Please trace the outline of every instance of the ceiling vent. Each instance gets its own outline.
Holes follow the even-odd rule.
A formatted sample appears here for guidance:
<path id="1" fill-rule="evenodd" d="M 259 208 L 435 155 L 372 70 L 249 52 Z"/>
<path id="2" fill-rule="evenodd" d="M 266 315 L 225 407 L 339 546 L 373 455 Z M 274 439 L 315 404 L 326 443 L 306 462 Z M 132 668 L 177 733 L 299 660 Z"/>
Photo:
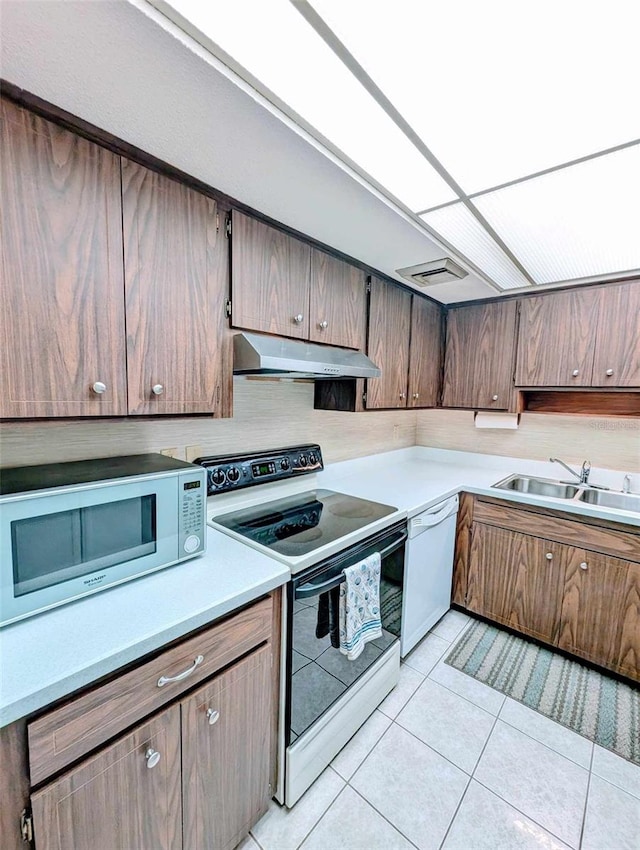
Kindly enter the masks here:
<path id="1" fill-rule="evenodd" d="M 412 283 L 422 287 L 430 285 L 439 284 L 462 279 L 467 276 L 468 272 L 450 258 L 443 258 L 425 263 L 397 270 L 397 273 Z"/>

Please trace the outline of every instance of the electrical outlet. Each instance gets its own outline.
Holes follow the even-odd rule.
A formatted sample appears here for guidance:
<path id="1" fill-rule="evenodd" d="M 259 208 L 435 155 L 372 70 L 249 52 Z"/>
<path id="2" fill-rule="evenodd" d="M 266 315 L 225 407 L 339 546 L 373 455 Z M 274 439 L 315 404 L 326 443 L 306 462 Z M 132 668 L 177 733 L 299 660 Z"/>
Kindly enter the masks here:
<path id="1" fill-rule="evenodd" d="M 178 456 L 178 450 L 177 446 L 172 448 L 166 448 L 160 450 L 160 454 L 168 457 L 177 458 Z"/>
<path id="2" fill-rule="evenodd" d="M 185 457 L 188 462 L 193 462 L 196 458 L 201 457 L 205 454 L 204 453 L 201 445 L 192 445 L 185 447 Z"/>
<path id="3" fill-rule="evenodd" d="M 392 436 L 393 442 L 398 442 L 400 439 L 400 425 L 398 424 L 394 424 L 393 427 L 393 434 Z"/>

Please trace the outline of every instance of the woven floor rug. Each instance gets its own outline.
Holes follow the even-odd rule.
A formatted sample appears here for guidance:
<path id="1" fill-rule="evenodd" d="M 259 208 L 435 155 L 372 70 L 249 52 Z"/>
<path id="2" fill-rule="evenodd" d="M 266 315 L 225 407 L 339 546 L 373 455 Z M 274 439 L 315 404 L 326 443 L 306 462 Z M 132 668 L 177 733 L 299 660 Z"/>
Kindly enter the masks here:
<path id="1" fill-rule="evenodd" d="M 445 660 L 448 664 L 567 727 L 581 735 L 635 763 L 640 765 L 640 689 L 623 683 L 521 637 L 515 636 L 492 625 L 477 620 L 460 638 Z"/>

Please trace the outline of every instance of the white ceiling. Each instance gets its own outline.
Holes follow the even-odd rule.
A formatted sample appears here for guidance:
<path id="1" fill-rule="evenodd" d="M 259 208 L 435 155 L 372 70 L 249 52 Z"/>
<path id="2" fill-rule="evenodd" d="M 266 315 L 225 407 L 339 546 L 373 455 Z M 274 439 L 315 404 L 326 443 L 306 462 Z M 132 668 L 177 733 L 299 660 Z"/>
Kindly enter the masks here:
<path id="1" fill-rule="evenodd" d="M 402 281 L 396 269 L 451 255 L 471 272 L 463 281 L 432 286 L 422 290 L 445 303 L 489 297 L 529 283 L 486 230 L 479 234 L 477 219 L 461 228 L 467 217 L 456 211 L 460 203 L 418 217 L 415 213 L 458 197 L 375 101 L 355 103 L 360 85 L 296 11 L 297 25 L 308 28 L 294 65 L 300 71 L 299 104 L 285 104 L 236 63 L 250 64 L 251 52 L 231 58 L 183 21 L 182 30 L 144 0 L 1 0 L 0 73 L 2 77 L 135 145 L 270 216 Z M 456 67 L 456 32 L 407 37 L 407 46 L 421 46 L 423 110 L 427 116 L 439 108 L 435 89 L 440 75 Z M 302 63 L 315 50 L 332 61 L 333 83 L 341 94 L 337 113 L 335 97 L 309 120 L 299 120 L 306 86 L 328 82 L 315 61 L 315 76 L 303 78 Z M 350 9 L 357 18 L 339 22 L 351 40 L 348 46 L 357 56 L 361 0 L 336 5 L 332 0 L 312 0 L 313 6 L 330 20 L 337 8 Z M 478 199 L 486 207 L 485 218 L 506 229 L 505 192 L 518 199 L 519 185 Z M 376 127 L 377 148 L 372 147 L 364 164 L 358 154 L 359 123 L 347 123 L 350 115 L 366 116 L 366 128 Z M 451 156 L 459 155 L 463 139 L 479 139 L 478 128 L 461 113 Z M 519 167 L 517 156 L 502 156 L 489 163 L 491 177 L 509 174 Z M 258 35 L 257 41 L 237 39 L 235 50 L 273 40 L 274 26 L 267 32 L 255 22 L 247 31 Z M 451 53 L 443 68 L 428 61 L 435 39 Z M 235 8 L 237 0 L 216 0 L 195 6 L 218 11 L 222 31 L 222 11 Z M 589 220 L 591 247 L 601 242 L 605 265 L 619 247 L 593 238 L 594 223 Z M 547 258 L 533 247 L 529 261 L 539 263 L 546 280 L 554 280 Z M 545 145 L 530 145 L 529 160 L 545 166 Z M 566 143 L 571 154 L 582 155 L 576 146 L 584 135 L 576 131 Z M 508 238 L 526 243 L 527 231 L 515 226 Z M 621 97 L 606 99 L 599 90 L 593 103 L 615 105 Z M 517 136 L 519 117 L 514 113 L 514 128 L 505 143 L 508 147 Z M 438 219 L 442 240 L 426 230 L 424 220 L 432 228 Z M 253 8 L 275 8 L 281 0 L 260 1 Z M 599 133 L 607 143 L 617 136 L 605 128 Z M 398 15 L 381 24 L 392 32 Z M 393 8 L 410 3 L 420 0 L 394 0 Z M 557 251 L 562 249 L 562 233 L 556 232 Z M 401 151 L 394 164 L 387 151 Z M 269 82 L 279 92 L 277 74 Z M 509 51 L 510 61 L 515 61 L 518 51 Z M 366 68 L 381 74 L 384 66 Z M 411 175 L 422 175 L 414 186 Z M 638 114 L 630 103 L 626 112 Z"/>

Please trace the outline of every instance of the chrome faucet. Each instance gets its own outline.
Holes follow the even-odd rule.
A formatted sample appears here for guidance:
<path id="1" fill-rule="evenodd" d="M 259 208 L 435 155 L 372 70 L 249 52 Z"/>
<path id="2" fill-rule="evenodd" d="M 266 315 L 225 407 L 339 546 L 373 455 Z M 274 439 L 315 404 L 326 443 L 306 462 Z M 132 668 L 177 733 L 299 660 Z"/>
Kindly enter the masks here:
<path id="1" fill-rule="evenodd" d="M 591 465 L 590 461 L 586 460 L 582 463 L 581 471 L 578 473 L 564 462 L 557 458 L 549 458 L 550 462 L 555 462 L 561 465 L 569 472 L 573 475 L 583 484 L 588 484 L 588 481 L 591 469 Z"/>

